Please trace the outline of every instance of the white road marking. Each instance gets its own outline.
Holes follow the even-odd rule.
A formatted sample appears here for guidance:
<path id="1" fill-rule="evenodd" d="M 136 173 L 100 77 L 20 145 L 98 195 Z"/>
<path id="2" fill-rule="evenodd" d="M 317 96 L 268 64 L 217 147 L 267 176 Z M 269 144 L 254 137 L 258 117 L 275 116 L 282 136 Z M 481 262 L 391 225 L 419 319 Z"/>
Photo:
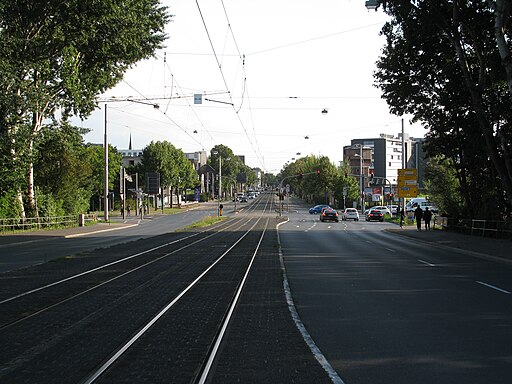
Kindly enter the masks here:
<path id="1" fill-rule="evenodd" d="M 387 250 L 391 252 L 395 252 L 395 250 L 390 248 L 384 248 Z"/>
<path id="2" fill-rule="evenodd" d="M 417 260 L 422 263 L 431 267 L 435 267 L 435 264 L 432 264 L 428 262 L 424 261 L 420 259 Z"/>
<path id="3" fill-rule="evenodd" d="M 507 294 L 512 294 L 511 292 L 505 290 L 492 285 L 486 283 L 481 281 L 476 281 L 476 283 L 480 284 L 487 287 L 498 291 Z"/>

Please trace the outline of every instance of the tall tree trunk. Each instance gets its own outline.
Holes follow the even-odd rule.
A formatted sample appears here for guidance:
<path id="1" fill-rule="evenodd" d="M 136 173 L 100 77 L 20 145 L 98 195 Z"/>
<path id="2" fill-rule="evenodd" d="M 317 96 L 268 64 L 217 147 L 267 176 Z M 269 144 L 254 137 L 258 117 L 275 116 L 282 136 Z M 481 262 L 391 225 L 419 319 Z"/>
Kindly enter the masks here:
<path id="1" fill-rule="evenodd" d="M 43 119 L 43 113 L 35 112 L 34 111 L 32 121 L 32 133 L 29 140 L 28 145 L 28 155 L 30 159 L 28 173 L 28 188 L 27 203 L 33 217 L 38 217 L 37 207 L 35 194 L 34 171 L 34 167 L 32 159 L 34 152 L 34 141 L 42 127 Z"/>
<path id="2" fill-rule="evenodd" d="M 458 15 L 458 5 L 456 0 L 453 6 L 453 23 L 451 32 L 445 31 L 448 38 L 449 38 L 455 49 L 457 59 L 465 80 L 466 86 L 469 90 L 476 118 L 483 135 L 487 149 L 493 165 L 498 174 L 505 192 L 508 203 L 512 206 L 512 180 L 509 176 L 504 160 L 498 149 L 498 144 L 494 135 L 492 127 L 487 118 L 483 104 L 481 91 L 471 76 L 464 50 L 461 37 L 459 31 L 460 25 Z M 484 67 L 484 63 L 480 62 L 481 74 L 482 76 Z M 483 84 L 484 80 L 482 77 L 480 80 Z"/>
<path id="3" fill-rule="evenodd" d="M 13 164 L 16 164 L 16 161 L 19 155 L 16 151 L 16 141 L 15 136 L 18 128 L 14 127 L 8 131 L 10 150 L 10 154 Z M 23 192 L 20 186 L 18 184 L 16 194 L 16 199 L 18 203 L 20 211 L 22 221 L 24 222 L 26 218 L 26 214 L 24 205 Z"/>
<path id="4" fill-rule="evenodd" d="M 510 10 L 511 4 L 510 0 L 488 0 L 487 2 L 494 12 L 495 16 L 494 32 L 499 53 L 502 60 L 502 64 L 505 70 L 510 95 L 512 98 L 512 57 L 505 37 L 505 33 L 507 22 L 510 17 Z"/>

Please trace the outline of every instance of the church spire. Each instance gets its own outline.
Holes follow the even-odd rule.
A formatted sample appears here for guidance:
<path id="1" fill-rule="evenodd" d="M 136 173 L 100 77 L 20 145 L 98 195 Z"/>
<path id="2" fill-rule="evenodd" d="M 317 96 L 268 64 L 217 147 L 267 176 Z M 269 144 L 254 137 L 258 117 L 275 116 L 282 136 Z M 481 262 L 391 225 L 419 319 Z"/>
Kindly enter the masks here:
<path id="1" fill-rule="evenodd" d="M 129 146 L 129 148 L 127 149 L 132 150 L 132 144 L 131 131 L 130 131 Z"/>

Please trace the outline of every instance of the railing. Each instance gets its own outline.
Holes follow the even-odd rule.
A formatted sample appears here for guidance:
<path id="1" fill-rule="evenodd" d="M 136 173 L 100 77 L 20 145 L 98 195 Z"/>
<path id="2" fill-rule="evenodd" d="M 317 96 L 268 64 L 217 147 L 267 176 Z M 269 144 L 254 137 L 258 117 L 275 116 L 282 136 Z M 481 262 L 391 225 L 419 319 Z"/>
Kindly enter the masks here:
<path id="1" fill-rule="evenodd" d="M 21 219 L 23 218 L 0 218 L 0 232 L 23 230 L 34 230 L 54 228 L 71 227 L 79 225 L 79 217 L 76 215 L 72 215 L 68 216 L 40 217 Z M 97 214 L 84 214 L 84 222 L 91 222 L 97 220 Z"/>
<path id="2" fill-rule="evenodd" d="M 512 221 L 485 220 L 473 219 L 474 220 L 455 219 L 444 217 L 436 217 L 434 223 L 446 229 L 464 233 L 474 236 L 491 237 L 498 239 L 512 239 Z"/>

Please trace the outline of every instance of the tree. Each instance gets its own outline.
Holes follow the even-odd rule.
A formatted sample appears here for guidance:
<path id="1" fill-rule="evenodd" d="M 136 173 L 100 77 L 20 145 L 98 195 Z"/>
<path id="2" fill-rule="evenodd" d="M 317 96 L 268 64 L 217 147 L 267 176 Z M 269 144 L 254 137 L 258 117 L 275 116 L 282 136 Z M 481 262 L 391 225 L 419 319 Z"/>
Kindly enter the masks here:
<path id="1" fill-rule="evenodd" d="M 51 196 L 58 204 L 63 213 L 77 214 L 88 210 L 90 199 L 93 193 L 91 180 L 93 172 L 90 162 L 86 161 L 86 150 L 82 140 L 85 130 L 64 124 L 53 127 L 48 126 L 43 129 L 36 142 L 34 164 L 35 173 L 34 180 L 42 195 Z M 42 204 L 38 203 L 38 212 Z"/>
<path id="2" fill-rule="evenodd" d="M 166 141 L 151 142 L 143 151 L 141 167 L 141 172 L 156 172 L 160 174 L 160 184 L 162 188 L 176 188 L 177 192 L 179 188 L 188 188 L 197 186 L 198 176 L 191 163 L 180 149 L 175 148 L 170 142 Z"/>
<path id="3" fill-rule="evenodd" d="M 263 176 L 263 185 L 266 186 L 275 187 L 276 183 L 276 177 L 274 174 L 268 173 L 264 173 Z"/>
<path id="4" fill-rule="evenodd" d="M 457 175 L 457 171 L 450 159 L 440 156 L 436 156 L 430 161 L 425 170 L 425 188 L 429 196 L 429 198 L 440 211 L 442 215 L 455 218 L 462 216 L 464 209 L 462 196 L 460 192 L 460 184 Z"/>
<path id="5" fill-rule="evenodd" d="M 287 183 L 300 196 L 311 202 L 324 203 L 328 194 L 334 192 L 338 171 L 333 163 L 331 163 L 328 157 L 324 156 L 318 157 L 311 155 L 299 159 L 296 161 L 287 165 L 280 173 L 278 178 L 284 187 Z M 304 177 L 298 177 L 301 173 Z"/>
<path id="6" fill-rule="evenodd" d="M 137 62 L 153 55 L 156 49 L 161 48 L 165 38 L 164 27 L 169 18 L 164 7 L 160 7 L 157 0 L 141 0 L 134 2 L 129 0 L 109 1 L 71 0 L 64 2 L 58 1 L 0 0 L 0 91 L 2 95 L 0 102 L 0 135 L 7 146 L 6 150 L 12 163 L 23 163 L 26 176 L 28 209 L 35 213 L 33 154 L 35 142 L 47 119 L 52 118 L 57 111 L 61 111 L 65 121 L 72 113 L 86 118 L 96 106 L 96 97 L 119 82 L 127 70 Z M 18 186 L 18 201 L 23 210 L 23 190 Z"/>
<path id="7" fill-rule="evenodd" d="M 512 155 L 510 150 L 512 139 L 510 125 L 512 114 L 505 72 L 496 45 L 493 12 L 486 2 L 471 1 L 461 2 L 395 0 L 385 2 L 386 11 L 393 19 L 383 27 L 382 32 L 387 38 L 387 43 L 377 64 L 376 85 L 381 88 L 392 112 L 398 114 L 411 113 L 416 121 L 421 121 L 429 131 L 427 146 L 430 156 L 441 154 L 451 158 L 465 180 L 461 180 L 461 189 L 467 192 L 465 196 L 468 206 L 474 206 L 475 201 L 470 202 L 470 195 L 477 196 L 478 183 L 482 181 L 479 169 L 485 169 L 485 184 L 493 187 L 498 207 L 492 211 L 507 211 L 512 205 Z"/>
<path id="8" fill-rule="evenodd" d="M 219 157 L 221 160 L 223 187 L 224 187 L 230 183 L 238 183 L 242 184 L 246 183 L 246 175 L 240 172 L 243 167 L 243 164 L 239 157 L 235 156 L 231 148 L 221 144 L 212 147 L 208 160 L 208 164 L 217 171 L 217 176 L 219 173 Z M 223 182 L 226 181 L 226 184 Z"/>

